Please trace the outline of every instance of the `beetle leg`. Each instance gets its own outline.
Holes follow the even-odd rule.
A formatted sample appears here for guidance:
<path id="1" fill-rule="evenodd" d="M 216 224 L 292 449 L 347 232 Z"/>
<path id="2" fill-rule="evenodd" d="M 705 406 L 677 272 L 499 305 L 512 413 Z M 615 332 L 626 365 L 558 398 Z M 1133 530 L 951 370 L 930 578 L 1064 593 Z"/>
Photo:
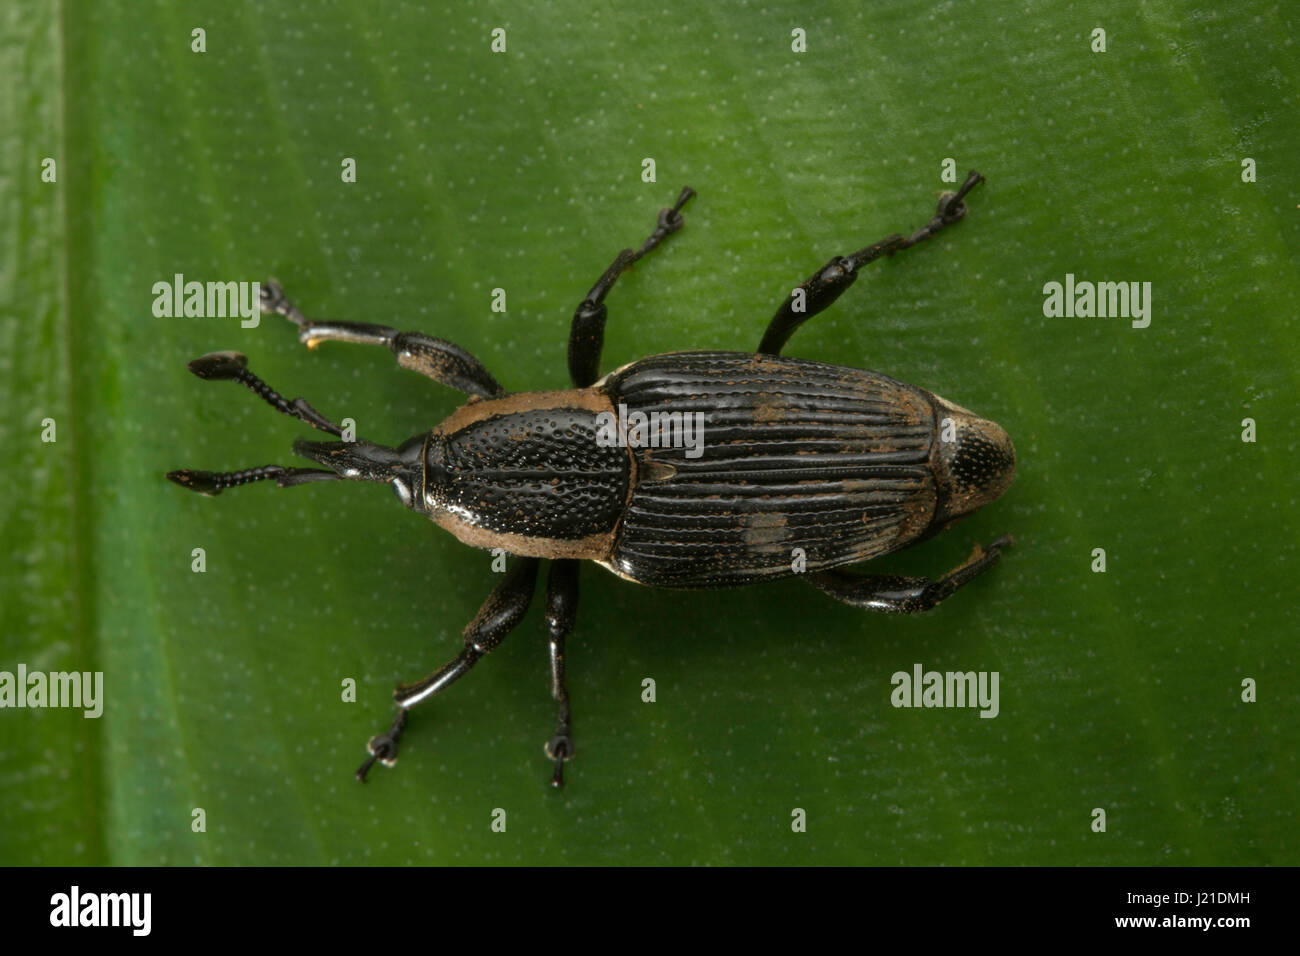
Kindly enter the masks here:
<path id="1" fill-rule="evenodd" d="M 321 341 L 331 340 L 385 346 L 393 352 L 400 367 L 414 370 L 436 381 L 471 395 L 493 397 L 504 394 L 504 390 L 477 358 L 454 343 L 415 332 L 402 332 L 386 326 L 368 323 L 309 319 L 285 297 L 282 287 L 272 279 L 261 286 L 261 307 L 263 312 L 283 315 L 299 327 L 299 340 L 312 349 Z"/>
<path id="2" fill-rule="evenodd" d="M 399 740 L 406 725 L 408 711 L 404 708 L 399 710 L 394 722 L 386 733 L 373 736 L 367 744 L 367 749 L 370 755 L 354 775 L 363 783 L 369 770 L 377 760 L 390 768 L 395 764 Z"/>
<path id="3" fill-rule="evenodd" d="M 933 236 L 946 227 L 964 218 L 967 210 L 964 200 L 969 191 L 985 179 L 981 174 L 972 170 L 957 193 L 946 192 L 941 195 L 935 215 L 926 225 L 909 236 L 895 234 L 847 256 L 836 256 L 794 290 L 773 316 L 757 349 L 759 353 L 778 355 L 794 331 L 803 323 L 831 305 L 857 279 L 857 270 L 884 255 L 892 256 Z"/>
<path id="4" fill-rule="evenodd" d="M 891 575 L 859 575 L 836 569 L 811 574 L 806 577 L 812 584 L 837 600 L 857 608 L 894 613 L 915 613 L 931 609 L 954 592 L 996 564 L 1001 556 L 1001 550 L 1014 542 L 1008 534 L 984 548 L 977 545 L 967 561 L 937 581 L 922 577 Z"/>
<path id="5" fill-rule="evenodd" d="M 570 709 L 565 670 L 565 639 L 572 629 L 575 621 L 578 596 L 578 561 L 570 559 L 552 561 L 548 577 L 546 618 L 549 634 L 552 696 L 558 703 L 558 715 L 555 735 L 545 744 L 545 753 L 556 763 L 551 785 L 558 788 L 563 785 L 563 764 L 575 754 L 571 732 Z"/>
<path id="6" fill-rule="evenodd" d="M 366 773 L 377 759 L 390 767 L 396 760 L 398 739 L 405 724 L 405 715 L 410 708 L 440 692 L 471 669 L 480 658 L 495 648 L 522 619 L 530 603 L 535 584 L 539 558 L 515 558 L 504 579 L 492 591 L 474 618 L 464 629 L 464 651 L 425 678 L 413 684 L 399 684 L 394 693 L 394 699 L 400 709 L 390 733 L 373 737 L 368 748 L 372 756 L 356 772 L 356 777 L 364 782 Z"/>
<path id="7" fill-rule="evenodd" d="M 635 262 L 661 244 L 666 237 L 682 228 L 685 222 L 680 210 L 696 193 L 689 186 L 683 188 L 674 206 L 660 210 L 656 228 L 638 250 L 623 249 L 615 258 L 575 310 L 568 344 L 568 364 L 574 387 L 584 388 L 594 383 L 599 377 L 599 367 L 607 310 L 603 300 L 620 276 Z"/>

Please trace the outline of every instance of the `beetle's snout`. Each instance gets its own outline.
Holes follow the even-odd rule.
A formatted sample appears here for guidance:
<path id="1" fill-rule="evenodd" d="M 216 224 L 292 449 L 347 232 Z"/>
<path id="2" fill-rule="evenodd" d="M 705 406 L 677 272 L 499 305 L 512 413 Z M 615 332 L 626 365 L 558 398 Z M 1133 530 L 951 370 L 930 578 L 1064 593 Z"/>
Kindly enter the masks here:
<path id="1" fill-rule="evenodd" d="M 942 412 L 939 424 L 936 460 L 936 476 L 939 494 L 934 521 L 944 522 L 972 512 L 1000 497 L 1012 483 L 1015 471 L 1015 451 L 1009 436 L 1001 426 L 941 399 Z"/>

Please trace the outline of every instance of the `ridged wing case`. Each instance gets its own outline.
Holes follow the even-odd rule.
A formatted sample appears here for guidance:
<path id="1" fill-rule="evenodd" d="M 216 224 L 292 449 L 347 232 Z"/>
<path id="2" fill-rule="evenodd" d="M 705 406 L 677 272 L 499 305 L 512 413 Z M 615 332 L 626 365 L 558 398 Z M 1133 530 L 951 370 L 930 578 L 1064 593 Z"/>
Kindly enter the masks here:
<path id="1" fill-rule="evenodd" d="M 929 392 L 873 372 L 791 358 L 713 351 L 673 353 L 646 358 L 610 374 L 600 386 L 628 422 L 641 412 L 650 423 L 638 439 L 646 445 L 667 444 L 684 415 L 704 424 L 697 447 L 633 447 L 636 475 L 607 566 L 622 576 L 648 585 L 684 588 L 716 587 L 787 576 L 809 572 L 863 560 L 897 549 L 925 535 L 934 514 L 936 496 L 931 457 L 935 439 L 935 408 Z"/>

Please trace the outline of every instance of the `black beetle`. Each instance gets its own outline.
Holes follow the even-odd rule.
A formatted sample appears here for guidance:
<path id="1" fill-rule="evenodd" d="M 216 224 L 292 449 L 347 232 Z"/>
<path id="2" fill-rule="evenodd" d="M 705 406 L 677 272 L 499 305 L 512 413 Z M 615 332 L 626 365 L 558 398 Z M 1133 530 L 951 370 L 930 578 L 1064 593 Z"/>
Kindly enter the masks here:
<path id="1" fill-rule="evenodd" d="M 395 690 L 398 714 L 390 730 L 369 740 L 370 757 L 356 772 L 361 780 L 376 760 L 392 765 L 409 708 L 446 688 L 500 642 L 527 612 L 541 559 L 552 561 L 546 586 L 552 692 L 559 705 L 557 730 L 544 749 L 554 764 L 553 785 L 562 785 L 563 763 L 573 755 L 563 644 L 575 621 L 578 561 L 591 559 L 631 582 L 670 588 L 721 588 L 798 575 L 841 602 L 865 609 L 910 613 L 928 609 L 995 564 L 1011 539 L 1003 536 L 939 580 L 891 575 L 856 575 L 841 566 L 889 553 L 929 537 L 1004 493 L 1015 473 L 1014 449 L 1004 429 L 926 390 L 871 372 L 779 356 L 793 330 L 839 298 L 865 264 L 915 245 L 965 216 L 965 195 L 984 178 L 973 170 L 957 193 L 943 193 L 933 219 L 909 237 L 896 234 L 848 256 L 835 257 L 792 292 L 771 320 L 756 353 L 695 351 L 645 357 L 597 380 L 607 310 L 603 300 L 621 274 L 685 223 L 680 210 L 695 193 L 687 186 L 638 251 L 623 249 L 577 307 L 567 353 L 573 390 L 507 394 L 477 359 L 451 342 L 373 324 L 307 319 L 272 281 L 262 288 L 262 310 L 293 320 L 309 348 L 327 339 L 387 346 L 400 364 L 470 395 L 444 423 L 391 449 L 368 441 L 294 442 L 293 451 L 329 470 L 265 466 L 228 474 L 179 469 L 167 478 L 208 496 L 247 482 L 273 478 L 280 487 L 344 478 L 389 483 L 402 502 L 477 548 L 499 548 L 517 557 L 464 632 L 464 651 L 426 678 Z M 198 377 L 239 381 L 280 411 L 342 438 L 342 430 L 300 398 L 288 402 L 249 371 L 242 354 L 218 351 L 188 364 Z"/>

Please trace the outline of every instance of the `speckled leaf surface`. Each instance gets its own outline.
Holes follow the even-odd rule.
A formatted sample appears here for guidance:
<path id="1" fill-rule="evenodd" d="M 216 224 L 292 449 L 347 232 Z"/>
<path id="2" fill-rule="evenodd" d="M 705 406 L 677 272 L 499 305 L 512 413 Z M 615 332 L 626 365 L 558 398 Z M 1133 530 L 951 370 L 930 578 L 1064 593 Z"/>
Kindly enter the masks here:
<path id="1" fill-rule="evenodd" d="M 527 13 L 514 4 L 67 3 L 9 5 L 0 44 L 4 277 L 0 284 L 4 543 L 0 669 L 103 671 L 106 709 L 97 721 L 68 710 L 0 710 L 0 863 L 226 864 L 486 863 L 1297 864 L 1295 301 L 1299 301 L 1295 15 L 1278 3 L 1236 3 L 1219 15 L 1184 3 L 1070 5 L 553 3 Z M 372 485 L 255 486 L 206 500 L 164 482 L 167 469 L 293 464 L 288 445 L 307 430 L 234 387 L 189 376 L 185 361 L 210 350 L 238 349 L 270 384 L 388 444 L 429 428 L 457 406 L 456 394 L 395 367 L 385 351 L 330 343 L 308 353 L 282 319 L 155 318 L 152 285 L 178 274 L 205 282 L 278 278 L 308 314 L 379 322 L 453 339 L 481 358 L 509 390 L 562 388 L 571 309 L 620 247 L 637 243 L 683 183 L 698 189 L 683 230 L 612 292 L 604 368 L 681 348 L 753 349 L 781 297 L 830 256 L 922 224 L 932 212 L 944 158 L 987 174 L 966 221 L 934 243 L 872 267 L 846 296 L 794 336 L 787 353 L 878 370 L 931 389 L 1000 422 L 1016 441 L 1020 471 L 1007 497 L 937 539 L 880 563 L 880 569 L 937 575 L 1003 532 L 1018 540 L 1001 565 L 932 613 L 903 620 L 842 608 L 800 581 L 716 593 L 656 593 L 587 566 L 569 666 L 578 748 L 564 793 L 548 791 L 542 746 L 553 724 L 540 601 L 511 638 L 446 695 L 414 712 L 399 765 L 361 787 L 350 776 L 370 735 L 388 724 L 391 686 L 444 662 L 496 578 L 486 554 L 463 547 Z M 891 707 L 891 675 L 914 666 L 1000 674 L 1000 713 Z M 1152 283 L 1152 322 L 1043 316 L 1043 287 L 1076 278 Z M 57 160 L 57 183 L 41 182 L 43 158 Z"/>

